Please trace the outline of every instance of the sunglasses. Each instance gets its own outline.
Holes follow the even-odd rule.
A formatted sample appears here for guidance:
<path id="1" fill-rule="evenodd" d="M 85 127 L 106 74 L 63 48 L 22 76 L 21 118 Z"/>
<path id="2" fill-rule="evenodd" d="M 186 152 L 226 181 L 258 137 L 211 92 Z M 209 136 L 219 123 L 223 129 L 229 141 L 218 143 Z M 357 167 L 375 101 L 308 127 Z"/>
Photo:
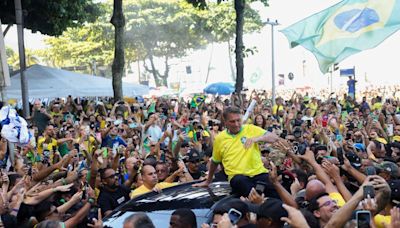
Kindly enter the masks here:
<path id="1" fill-rule="evenodd" d="M 194 163 L 199 163 L 200 161 L 200 159 L 195 159 L 197 160 L 188 161 Z"/>
<path id="2" fill-rule="evenodd" d="M 115 172 L 114 174 L 113 174 L 109 176 L 104 178 L 104 179 L 115 178 L 116 176 Z"/>
<path id="3" fill-rule="evenodd" d="M 332 200 L 330 200 L 324 203 L 320 206 L 317 208 L 319 209 L 326 206 L 332 206 L 330 205 L 336 204 L 336 202 Z"/>

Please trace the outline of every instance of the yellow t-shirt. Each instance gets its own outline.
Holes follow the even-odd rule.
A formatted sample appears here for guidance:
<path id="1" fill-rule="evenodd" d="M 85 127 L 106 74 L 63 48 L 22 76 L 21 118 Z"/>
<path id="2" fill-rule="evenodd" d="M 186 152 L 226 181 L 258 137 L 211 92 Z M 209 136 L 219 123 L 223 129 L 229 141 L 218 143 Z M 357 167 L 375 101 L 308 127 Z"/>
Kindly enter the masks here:
<path id="1" fill-rule="evenodd" d="M 311 116 L 315 116 L 315 114 L 318 108 L 318 104 L 317 103 L 313 104 L 315 103 L 311 103 L 307 106 L 311 109 Z"/>
<path id="2" fill-rule="evenodd" d="M 192 139 L 194 138 L 194 132 L 196 131 L 192 130 L 194 131 L 189 131 L 188 133 L 188 137 Z M 202 132 L 202 136 L 205 137 L 210 137 L 210 135 L 207 131 L 203 130 Z"/>
<path id="3" fill-rule="evenodd" d="M 53 146 L 56 146 L 57 148 L 58 143 L 57 145 L 57 140 L 52 138 L 50 143 L 45 143 L 45 137 L 40 137 L 38 140 L 38 154 L 42 155 L 43 154 L 43 150 L 46 149 L 49 151 L 53 151 Z M 42 147 L 45 146 L 45 148 Z"/>
<path id="4" fill-rule="evenodd" d="M 378 214 L 374 217 L 374 222 L 377 228 L 383 228 L 385 227 L 384 224 L 388 225 L 391 224 L 391 216 L 389 215 L 390 216 L 386 216 Z"/>
<path id="5" fill-rule="evenodd" d="M 340 193 L 338 192 L 331 192 L 333 193 L 329 193 L 329 197 L 334 201 L 335 201 L 338 207 L 343 207 L 345 204 L 346 203 L 344 199 Z"/>
<path id="6" fill-rule="evenodd" d="M 267 173 L 268 171 L 264 166 L 261 159 L 261 155 L 260 150 L 258 144 L 253 144 L 249 149 L 245 149 L 244 146 L 246 139 L 251 138 L 258 137 L 263 135 L 267 132 L 265 130 L 259 127 L 252 125 L 243 125 L 241 131 L 236 135 L 232 135 L 225 130 L 217 135 L 215 139 L 213 150 L 212 158 L 214 162 L 223 164 L 224 168 L 229 180 L 231 180 L 234 176 L 239 174 L 251 177 L 255 176 L 262 173 Z"/>
<path id="7" fill-rule="evenodd" d="M 381 110 L 383 105 L 382 103 L 378 102 L 374 103 L 374 105 L 372 107 L 372 111 L 379 110 Z"/>
<path id="8" fill-rule="evenodd" d="M 86 149 L 88 153 L 92 154 L 94 149 L 95 149 L 95 143 L 96 139 L 92 136 L 91 137 L 90 135 L 89 140 L 85 140 L 79 145 L 82 146 Z M 79 136 L 76 140 L 78 141 L 76 142 L 80 142 L 80 137 Z M 84 156 L 86 155 L 83 152 Z"/>
<path id="9" fill-rule="evenodd" d="M 278 105 L 274 105 L 272 109 L 272 114 L 275 115 L 276 115 L 278 111 L 282 111 L 283 110 L 283 106 L 281 105 L 279 105 L 279 109 L 278 110 Z"/>
<path id="10" fill-rule="evenodd" d="M 133 198 L 139 195 L 141 195 L 149 192 L 153 189 L 148 189 L 145 185 L 141 185 L 141 186 L 137 188 L 132 191 L 131 192 L 130 197 Z M 174 186 L 178 184 L 179 183 L 172 183 L 163 182 L 156 184 L 156 188 L 157 187 L 161 189 L 162 189 Z"/>

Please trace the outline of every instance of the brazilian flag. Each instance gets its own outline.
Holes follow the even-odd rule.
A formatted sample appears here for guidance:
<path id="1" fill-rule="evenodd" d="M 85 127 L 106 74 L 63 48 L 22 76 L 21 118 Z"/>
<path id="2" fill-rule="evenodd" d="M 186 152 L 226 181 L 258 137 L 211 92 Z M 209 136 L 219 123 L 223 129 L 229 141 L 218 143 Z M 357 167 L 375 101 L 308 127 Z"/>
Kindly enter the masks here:
<path id="1" fill-rule="evenodd" d="M 205 95 L 195 95 L 192 99 L 191 103 L 191 107 L 194 108 L 198 107 L 200 105 L 205 101 L 206 97 Z"/>
<path id="2" fill-rule="evenodd" d="M 296 23 L 281 31 L 287 38 L 292 48 L 300 45 L 312 52 L 318 61 L 320 69 L 322 73 L 327 73 L 330 66 L 343 60 L 352 55 L 365 50 L 374 48 L 395 32 L 400 29 L 400 0 L 344 0 L 326 9 Z"/>

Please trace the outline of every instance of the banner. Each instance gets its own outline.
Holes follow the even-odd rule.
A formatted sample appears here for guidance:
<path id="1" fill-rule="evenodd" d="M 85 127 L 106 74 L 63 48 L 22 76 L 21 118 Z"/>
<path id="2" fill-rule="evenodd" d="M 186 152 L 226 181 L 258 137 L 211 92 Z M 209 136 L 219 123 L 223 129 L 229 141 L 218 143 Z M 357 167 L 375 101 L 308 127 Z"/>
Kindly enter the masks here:
<path id="1" fill-rule="evenodd" d="M 346 77 L 351 76 L 355 76 L 355 69 L 353 68 L 349 68 L 351 69 L 341 69 L 340 72 L 340 76 Z"/>
<path id="2" fill-rule="evenodd" d="M 298 22 L 281 31 L 287 38 L 292 48 L 300 45 L 312 52 L 318 61 L 320 69 L 322 73 L 327 73 L 331 65 L 340 62 L 350 56 L 364 50 L 374 48 L 395 32 L 400 29 L 400 0 L 344 0 L 324 10 Z"/>

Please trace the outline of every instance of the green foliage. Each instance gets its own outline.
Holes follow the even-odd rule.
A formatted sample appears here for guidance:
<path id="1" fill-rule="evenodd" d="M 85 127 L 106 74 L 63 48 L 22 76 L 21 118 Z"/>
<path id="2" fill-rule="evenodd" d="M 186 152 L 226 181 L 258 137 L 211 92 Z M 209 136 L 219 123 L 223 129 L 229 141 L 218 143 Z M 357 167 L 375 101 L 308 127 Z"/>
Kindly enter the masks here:
<path id="1" fill-rule="evenodd" d="M 6 47 L 7 62 L 9 66 L 11 66 L 14 71 L 19 69 L 20 67 L 19 57 L 18 53 L 13 50 L 12 48 L 8 47 Z M 40 62 L 37 51 L 34 51 L 30 49 L 26 49 L 25 52 L 26 61 L 26 65 L 27 67 L 35 64 L 39 64 Z"/>
<path id="2" fill-rule="evenodd" d="M 34 32 L 40 31 L 42 34 L 53 35 L 61 35 L 66 28 L 71 27 L 77 27 L 88 21 L 91 22 L 95 21 L 97 17 L 101 12 L 99 6 L 91 0 L 21 0 L 24 13 L 24 24 L 25 28 L 30 29 Z M 2 0 L 0 3 L 0 18 L 3 24 L 15 24 L 15 9 L 14 0 Z"/>
<path id="3" fill-rule="evenodd" d="M 166 80 L 169 66 L 168 61 L 172 58 L 180 58 L 195 50 L 205 47 L 210 42 L 224 42 L 233 38 L 235 33 L 235 13 L 231 2 L 225 2 L 218 5 L 214 3 L 209 10 L 199 10 L 183 0 L 124 0 L 124 13 L 126 21 L 125 58 L 127 63 L 139 60 L 146 61 L 150 73 Z M 104 13 L 93 23 L 87 23 L 83 27 L 67 29 L 61 36 L 49 38 L 45 41 L 49 48 L 39 54 L 52 66 L 90 66 L 95 59 L 97 66 L 110 66 L 113 60 L 114 40 L 114 30 L 109 21 L 112 12 L 112 2 L 103 3 L 102 9 Z M 245 16 L 246 23 L 245 32 L 251 32 L 259 30 L 262 26 L 258 13 L 249 9 Z M 164 60 L 164 73 L 159 72 L 160 65 L 155 64 L 153 68 L 151 62 L 156 58 Z"/>

